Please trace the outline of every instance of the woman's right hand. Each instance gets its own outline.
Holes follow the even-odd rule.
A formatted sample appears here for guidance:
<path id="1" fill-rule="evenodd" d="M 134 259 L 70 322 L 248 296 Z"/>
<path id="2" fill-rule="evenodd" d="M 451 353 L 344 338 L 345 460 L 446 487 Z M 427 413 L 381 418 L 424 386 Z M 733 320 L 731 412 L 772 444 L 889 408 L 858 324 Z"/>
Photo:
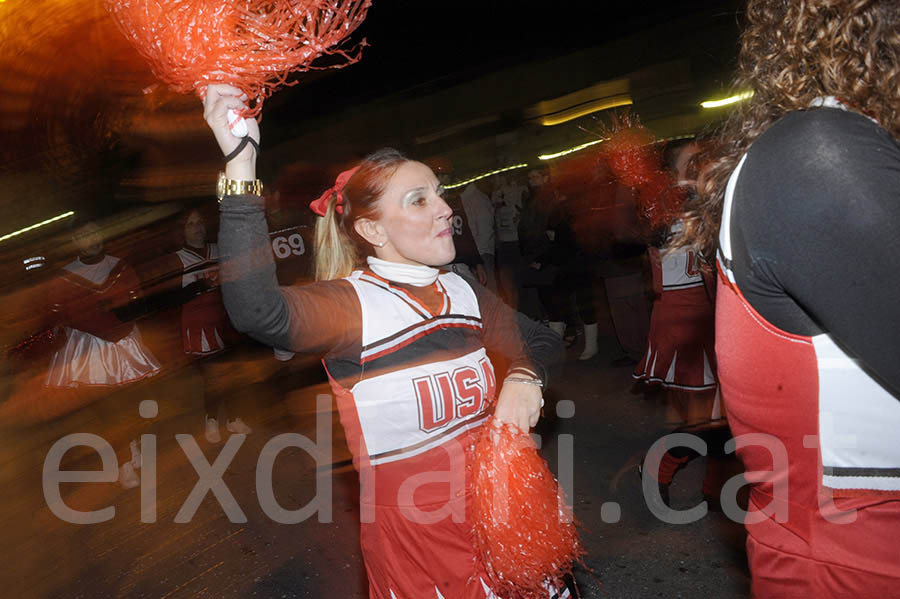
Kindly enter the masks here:
<path id="1" fill-rule="evenodd" d="M 230 108 L 238 112 L 246 109 L 247 96 L 239 89 L 233 86 L 225 84 L 209 84 L 203 98 L 204 118 L 212 131 L 224 156 L 230 154 L 240 143 L 241 139 L 230 132 L 227 113 Z M 225 173 L 230 179 L 251 180 L 256 178 L 256 151 L 252 144 L 246 144 L 243 150 L 226 164 Z M 258 143 L 260 139 L 259 127 L 256 119 L 245 119 L 250 137 Z"/>

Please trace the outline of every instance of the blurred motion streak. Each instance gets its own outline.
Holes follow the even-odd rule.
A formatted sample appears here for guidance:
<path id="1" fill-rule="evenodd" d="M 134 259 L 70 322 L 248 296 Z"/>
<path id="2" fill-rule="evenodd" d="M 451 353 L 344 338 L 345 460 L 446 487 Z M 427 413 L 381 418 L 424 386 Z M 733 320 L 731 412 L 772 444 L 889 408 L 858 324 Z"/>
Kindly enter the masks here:
<path id="1" fill-rule="evenodd" d="M 0 208 L 0 221 L 13 230 L 72 209 L 75 213 L 110 212 L 121 199 L 141 201 L 161 195 L 170 200 L 176 193 L 174 189 L 188 181 L 187 194 L 200 195 L 199 183 L 207 183 L 215 168 L 195 98 L 184 98 L 153 84 L 155 79 L 144 61 L 122 36 L 99 0 L 7 0 L 0 19 L 0 65 L 5 75 L 0 82 L 0 131 L 9 142 L 0 147 L 0 182 L 6 192 Z M 149 164 L 177 174 L 166 187 L 158 182 L 147 191 L 122 181 L 126 173 L 140 180 L 140 169 Z"/>
<path id="2" fill-rule="evenodd" d="M 445 189 L 450 189 L 457 188 L 482 179 L 498 174 L 509 171 L 527 167 L 528 163 L 519 163 L 480 174 L 462 181 L 445 186 Z"/>
<path id="3" fill-rule="evenodd" d="M 722 99 L 705 101 L 701 103 L 701 108 L 715 108 L 734 104 L 743 101 L 752 97 L 754 92 L 748 91 Z"/>
<path id="4" fill-rule="evenodd" d="M 606 138 L 600 138 L 554 153 L 548 154 L 543 154 L 537 157 L 545 161 L 552 160 L 578 151 L 603 142 Z"/>
<path id="5" fill-rule="evenodd" d="M 633 101 L 629 96 L 625 94 L 593 101 L 583 106 L 579 106 L 568 109 L 556 115 L 546 116 L 541 119 L 542 126 L 553 126 L 568 122 L 586 115 L 613 108 L 632 105 Z"/>
<path id="6" fill-rule="evenodd" d="M 536 119 L 544 126 L 553 126 L 568 122 L 589 114 L 620 106 L 630 105 L 634 102 L 629 94 L 631 85 L 628 78 L 623 78 L 610 81 L 605 81 L 550 100 L 545 100 L 525 109 L 524 116 L 529 119 Z"/>
<path id="7" fill-rule="evenodd" d="M 34 224 L 5 235 L 0 236 L 0 242 L 2 242 L 19 235 L 28 232 L 46 225 L 66 218 L 74 215 L 74 211 L 70 211 Z"/>

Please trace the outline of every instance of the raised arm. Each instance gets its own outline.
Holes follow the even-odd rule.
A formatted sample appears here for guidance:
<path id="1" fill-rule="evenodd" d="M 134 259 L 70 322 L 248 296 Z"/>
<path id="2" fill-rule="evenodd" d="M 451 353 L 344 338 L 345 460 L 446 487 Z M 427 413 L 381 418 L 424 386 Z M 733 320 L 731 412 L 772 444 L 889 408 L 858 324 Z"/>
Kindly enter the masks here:
<path id="1" fill-rule="evenodd" d="M 224 304 L 235 328 L 272 347 L 289 351 L 321 353 L 331 351 L 353 342 L 355 329 L 360 325 L 359 304 L 349 284 L 339 281 L 316 284 L 300 287 L 279 287 L 269 239 L 264 200 L 260 197 L 249 195 L 224 196 L 220 203 L 220 225 L 218 243 L 220 254 L 220 277 Z M 224 155 L 233 152 L 240 140 L 228 130 L 226 111 L 230 108 L 241 110 L 244 106 L 240 90 L 226 85 L 209 85 L 204 101 L 204 116 L 215 136 Z M 226 164 L 225 173 L 229 179 L 252 180 L 256 174 L 256 153 L 252 144 L 247 144 L 244 149 Z M 250 135 L 259 143 L 259 130 L 255 120 L 247 119 Z"/>

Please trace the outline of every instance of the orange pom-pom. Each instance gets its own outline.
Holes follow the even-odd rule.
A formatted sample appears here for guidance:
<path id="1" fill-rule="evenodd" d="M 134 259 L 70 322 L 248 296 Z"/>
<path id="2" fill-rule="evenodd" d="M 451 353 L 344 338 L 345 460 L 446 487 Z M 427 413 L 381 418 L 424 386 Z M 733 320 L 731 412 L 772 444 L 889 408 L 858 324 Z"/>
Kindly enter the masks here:
<path id="1" fill-rule="evenodd" d="M 502 599 L 526 599 L 547 598 L 547 585 L 563 588 L 565 576 L 571 573 L 574 562 L 584 555 L 571 510 L 566 504 L 556 480 L 539 454 L 529 435 L 512 425 L 502 423 L 492 418 L 474 449 L 474 535 L 479 557 L 492 590 Z"/>
<path id="2" fill-rule="evenodd" d="M 655 136 L 640 124 L 639 119 L 629 114 L 625 114 L 613 120 L 613 126 L 605 143 L 602 152 L 615 176 L 624 184 L 638 191 L 637 200 L 639 214 L 649 222 L 651 228 L 670 225 L 680 217 L 685 197 L 684 190 L 675 186 L 675 182 L 670 173 L 663 168 L 661 152 L 657 149 Z"/>
<path id="3" fill-rule="evenodd" d="M 658 169 L 659 162 L 656 158 L 651 144 L 654 140 L 652 134 L 644 128 L 632 125 L 627 128 L 614 132 L 606 143 L 603 150 L 606 155 L 610 167 L 616 175 L 625 185 L 635 188 L 641 187 L 653 179 Z"/>
<path id="4" fill-rule="evenodd" d="M 312 61 L 324 55 L 340 55 L 345 61 L 323 68 L 339 68 L 358 61 L 358 53 L 351 55 L 338 47 L 364 19 L 372 0 L 105 0 L 106 6 L 126 37 L 149 63 L 155 75 L 178 92 L 196 91 L 202 95 L 209 83 L 228 83 L 240 89 L 257 104 L 241 116 L 252 117 L 257 115 L 265 98 L 280 86 L 296 84 L 286 79 L 291 72 L 313 70 Z"/>

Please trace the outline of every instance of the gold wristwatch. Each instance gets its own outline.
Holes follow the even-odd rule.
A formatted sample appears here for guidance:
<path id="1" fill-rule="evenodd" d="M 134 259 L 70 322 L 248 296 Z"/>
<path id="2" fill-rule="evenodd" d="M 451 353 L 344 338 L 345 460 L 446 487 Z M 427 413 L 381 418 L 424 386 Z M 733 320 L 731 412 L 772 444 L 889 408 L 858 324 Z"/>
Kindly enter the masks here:
<path id="1" fill-rule="evenodd" d="M 241 195 L 245 194 L 261 196 L 263 189 L 263 184 L 259 179 L 249 180 L 241 180 L 229 179 L 224 172 L 220 172 L 218 180 L 216 194 L 220 202 L 225 196 L 234 195 Z"/>

